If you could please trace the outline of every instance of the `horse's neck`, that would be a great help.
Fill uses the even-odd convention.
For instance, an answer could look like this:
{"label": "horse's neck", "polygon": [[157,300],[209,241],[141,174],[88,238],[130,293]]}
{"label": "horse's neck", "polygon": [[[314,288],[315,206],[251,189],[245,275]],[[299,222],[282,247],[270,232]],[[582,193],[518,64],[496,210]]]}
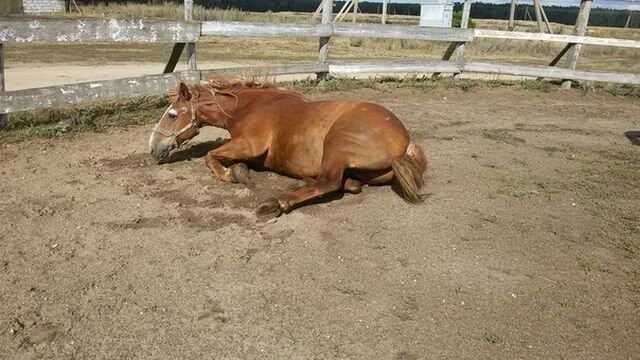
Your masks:
{"label": "horse's neck", "polygon": [[[228,95],[217,95],[217,99],[212,96],[208,96],[201,108],[202,114],[211,114],[205,121],[205,124],[221,128],[230,131],[235,127],[241,124],[244,119],[246,114],[264,106],[265,102],[269,102],[271,98],[289,95],[298,98],[305,99],[301,95],[284,90],[273,88],[242,88],[232,92],[236,96]],[[230,117],[216,108],[220,106]]]}

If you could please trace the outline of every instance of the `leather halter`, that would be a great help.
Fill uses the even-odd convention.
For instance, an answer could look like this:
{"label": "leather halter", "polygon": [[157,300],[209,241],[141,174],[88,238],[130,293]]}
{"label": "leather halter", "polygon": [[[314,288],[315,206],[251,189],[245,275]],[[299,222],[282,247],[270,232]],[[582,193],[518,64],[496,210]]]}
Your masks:
{"label": "leather halter", "polygon": [[[194,127],[196,128],[196,134],[200,133],[199,132],[199,127],[196,118],[196,106],[193,101],[190,102],[191,108],[191,122],[177,132],[172,131],[161,127],[159,121],[153,128],[151,132],[161,134],[162,136],[172,139],[172,144],[176,147],[182,145],[177,142],[177,137]],[[162,117],[163,118],[171,108],[170,106],[165,112]],[[186,139],[183,143],[187,141]]]}

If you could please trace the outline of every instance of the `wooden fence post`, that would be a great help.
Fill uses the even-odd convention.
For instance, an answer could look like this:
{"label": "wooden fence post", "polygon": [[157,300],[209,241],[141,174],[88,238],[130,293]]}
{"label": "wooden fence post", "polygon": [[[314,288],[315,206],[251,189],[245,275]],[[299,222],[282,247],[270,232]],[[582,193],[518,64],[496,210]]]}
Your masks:
{"label": "wooden fence post", "polygon": [[[187,55],[189,70],[193,71],[197,70],[196,61],[196,44],[191,42],[186,44],[187,50]],[[185,20],[192,21],[193,19],[193,0],[184,0]]]}
{"label": "wooden fence post", "polygon": [[542,15],[544,21],[546,25],[548,31],[551,35],[553,33],[552,29],[551,29],[549,21],[543,6],[541,4],[540,7],[540,11]]}
{"label": "wooden fence post", "polygon": [[[4,73],[4,56],[3,45],[4,44],[0,43],[0,92],[4,92],[5,88]],[[9,115],[7,114],[0,114],[0,130],[4,129],[8,124],[8,119]]]}
{"label": "wooden fence post", "polygon": [[540,0],[533,0],[534,4],[534,10],[536,18],[536,19],[539,29],[540,32],[544,32],[543,23],[541,12],[540,8],[541,10]]}
{"label": "wooden fence post", "polygon": [[[325,64],[328,58],[329,47],[329,43],[330,37],[320,37],[319,44],[319,58],[318,62],[321,64]],[[332,20],[333,6],[333,0],[323,0],[322,6],[322,24],[331,24]],[[320,72],[316,74],[318,80],[324,80],[327,76],[327,72]]]}
{"label": "wooden fence post", "polygon": [[513,31],[515,27],[515,16],[516,4],[516,0],[511,0],[510,12],[508,25],[508,29],[509,31]]}
{"label": "wooden fence post", "polygon": [[[193,71],[197,70],[196,61],[196,43],[189,43],[179,42],[174,44],[170,57],[162,73],[169,73],[173,72],[185,47],[187,48],[187,61],[189,70]],[[193,20],[193,0],[184,0],[184,12],[185,20]]]}
{"label": "wooden fence post", "polygon": [[[471,0],[465,0],[463,7],[463,12],[461,22],[461,28],[468,28],[470,14]],[[456,62],[462,66],[464,50],[465,43],[459,43],[456,50]]]}
{"label": "wooden fence post", "polygon": [[[574,35],[579,36],[584,36],[586,32],[590,11],[592,3],[592,0],[581,0],[580,10],[577,18],[574,30]],[[581,44],[575,44],[570,50],[569,54],[567,56],[567,67],[571,69],[571,70],[575,70],[579,56],[580,51],[582,46]],[[572,83],[571,80],[564,80],[561,87],[566,89],[571,88]]]}
{"label": "wooden fence post", "polygon": [[[463,59],[464,47],[464,43],[452,42],[444,53],[442,60],[449,60],[455,51],[456,54],[456,63],[462,66]],[[461,20],[460,28],[468,28],[469,18],[470,14],[471,0],[465,0],[463,7],[462,19]],[[440,72],[435,72],[432,76],[433,79],[436,79],[440,76]],[[459,73],[454,73],[453,75],[454,77]]]}
{"label": "wooden fence post", "polygon": [[353,12],[352,21],[354,23],[358,22],[357,21],[358,4],[358,0],[354,0]]}
{"label": "wooden fence post", "polygon": [[381,22],[382,24],[386,24],[387,19],[388,1],[389,0],[383,0],[382,11],[382,18]]}

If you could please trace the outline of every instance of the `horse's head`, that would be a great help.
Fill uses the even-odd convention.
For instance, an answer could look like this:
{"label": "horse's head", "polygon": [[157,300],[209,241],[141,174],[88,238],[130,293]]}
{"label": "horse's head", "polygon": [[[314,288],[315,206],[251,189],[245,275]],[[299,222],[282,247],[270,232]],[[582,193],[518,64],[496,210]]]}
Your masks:
{"label": "horse's head", "polygon": [[196,108],[197,106],[189,89],[185,84],[181,82],[176,96],[172,96],[172,102],[169,106],[153,129],[149,141],[150,154],[158,161],[167,157],[172,149],[178,148],[184,143],[198,134],[199,130],[198,120],[196,118]]}

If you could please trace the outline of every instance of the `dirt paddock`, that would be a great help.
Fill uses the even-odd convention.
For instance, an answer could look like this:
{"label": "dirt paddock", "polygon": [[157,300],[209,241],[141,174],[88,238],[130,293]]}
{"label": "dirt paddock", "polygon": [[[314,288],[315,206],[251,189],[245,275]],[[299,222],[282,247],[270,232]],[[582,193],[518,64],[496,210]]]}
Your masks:
{"label": "dirt paddock", "polygon": [[360,194],[306,207],[267,223],[255,221],[254,207],[265,198],[300,185],[297,181],[266,172],[252,172],[251,186],[222,183],[211,177],[202,157],[225,133],[209,129],[164,165],[156,165],[147,153],[148,126],[0,145],[0,359],[180,358],[185,359],[613,359],[637,358],[640,349],[640,149],[623,134],[640,130],[640,101],[636,98],[558,90],[548,92],[493,88],[465,91],[449,89],[354,90],[311,96],[315,98],[365,99],[386,105],[398,114],[413,135],[427,150],[431,164],[426,180],[429,196],[422,205],[408,205],[388,187],[369,187]]}

